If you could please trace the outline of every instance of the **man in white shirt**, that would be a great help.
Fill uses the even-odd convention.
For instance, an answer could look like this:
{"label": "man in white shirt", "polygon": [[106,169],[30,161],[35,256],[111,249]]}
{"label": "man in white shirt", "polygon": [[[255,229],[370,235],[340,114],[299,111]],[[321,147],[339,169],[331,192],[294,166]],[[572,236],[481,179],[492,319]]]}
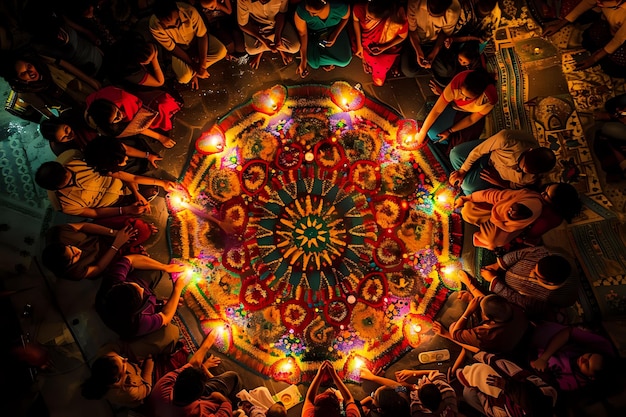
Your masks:
{"label": "man in white shirt", "polygon": [[300,45],[299,39],[292,25],[286,21],[286,13],[288,9],[288,0],[237,0],[237,18],[239,26],[244,33],[244,37],[246,52],[252,57],[251,66],[254,70],[258,68],[263,52],[270,51],[280,53],[285,66],[293,60],[292,55],[299,51]]}

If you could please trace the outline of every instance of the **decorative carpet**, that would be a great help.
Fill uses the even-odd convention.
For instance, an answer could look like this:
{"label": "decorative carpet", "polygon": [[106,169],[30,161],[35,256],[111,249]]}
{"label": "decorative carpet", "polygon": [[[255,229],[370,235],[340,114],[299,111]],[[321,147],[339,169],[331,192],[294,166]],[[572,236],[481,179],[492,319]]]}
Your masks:
{"label": "decorative carpet", "polygon": [[[387,367],[408,350],[417,345],[450,291],[460,287],[454,274],[460,266],[462,235],[460,218],[452,209],[455,192],[447,184],[447,174],[428,149],[411,149],[415,126],[390,108],[367,97],[346,83],[338,82],[331,85],[278,86],[255,94],[251,100],[228,114],[197,140],[195,153],[190,157],[180,190],[167,196],[172,219],[170,230],[174,260],[186,264],[193,277],[184,294],[184,301],[205,333],[212,329],[218,332],[217,348],[238,362],[262,374],[290,383],[311,380],[323,360],[332,360],[345,379],[358,379],[358,366]],[[233,229],[227,234],[218,229],[216,220]],[[186,328],[198,326],[187,316],[181,322]]]}

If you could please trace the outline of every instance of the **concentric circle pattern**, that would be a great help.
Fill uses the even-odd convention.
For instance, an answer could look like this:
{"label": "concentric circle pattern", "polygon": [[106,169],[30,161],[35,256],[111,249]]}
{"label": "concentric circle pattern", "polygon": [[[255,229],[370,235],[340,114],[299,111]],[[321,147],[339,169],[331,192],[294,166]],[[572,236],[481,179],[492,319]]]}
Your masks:
{"label": "concentric circle pattern", "polygon": [[[398,145],[399,114],[355,92],[364,107],[347,111],[333,103],[342,102],[331,95],[342,90],[313,85],[268,90],[220,120],[210,131],[223,133],[224,145],[217,154],[196,152],[189,161],[180,192],[170,193],[169,205],[172,216],[171,238],[175,261],[188,264],[194,277],[183,298],[198,320],[184,319],[191,336],[199,325],[202,330],[217,329],[222,350],[248,366],[279,380],[310,379],[323,359],[333,360],[349,379],[358,364],[386,365],[431,335],[428,324],[441,305],[449,289],[459,286],[451,271],[458,263],[460,232],[459,217],[450,211],[451,203],[438,204],[455,195],[447,186],[445,173],[428,150],[409,151]],[[197,149],[205,150],[206,136],[198,139]]]}

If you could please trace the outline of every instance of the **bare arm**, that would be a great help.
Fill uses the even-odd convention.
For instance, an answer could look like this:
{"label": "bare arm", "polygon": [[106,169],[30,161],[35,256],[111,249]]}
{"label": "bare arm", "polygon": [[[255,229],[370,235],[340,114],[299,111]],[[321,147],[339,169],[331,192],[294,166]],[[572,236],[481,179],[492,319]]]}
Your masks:
{"label": "bare arm", "polygon": [[323,374],[328,370],[327,366],[325,361],[319,368],[317,373],[313,379],[309,387],[305,396],[305,403],[308,402],[313,404],[318,390],[321,383]]}
{"label": "bare arm", "polygon": [[299,65],[296,70],[296,73],[300,75],[303,79],[307,74],[308,76],[308,71],[307,67],[308,63],[307,59],[308,43],[308,29],[305,21],[299,17],[296,12],[294,19],[295,26],[299,36],[301,45],[300,48],[300,56],[301,60]]}
{"label": "bare arm", "polygon": [[194,354],[189,360],[189,363],[193,365],[198,367],[202,365],[209,350],[215,342],[217,336],[215,331],[211,330],[205,338],[198,349]]}
{"label": "bare arm", "polygon": [[176,312],[181,294],[187,282],[184,276],[180,276],[175,283],[171,294],[161,312],[157,313],[162,317],[163,322],[163,326],[169,324],[173,318]]}
{"label": "bare arm", "polygon": [[553,336],[553,337],[548,344],[544,352],[535,361],[531,361],[531,366],[536,369],[541,371],[545,370],[547,366],[547,362],[554,354],[568,343],[572,331],[572,327],[565,327]]}
{"label": "bare arm", "polygon": [[443,94],[439,96],[439,97],[436,103],[427,116],[417,136],[417,140],[419,144],[425,143],[428,130],[429,130],[441,114],[442,114],[449,102],[444,98]]}
{"label": "bare arm", "polygon": [[72,64],[62,59],[59,62],[59,66],[68,72],[72,74],[84,82],[90,85],[94,90],[98,90],[101,88],[101,84],[93,78],[89,76],[79,69]]}
{"label": "bare arm", "polygon": [[354,397],[345,384],[338,375],[336,371],[330,362],[326,361],[323,363],[327,364],[327,368],[332,378],[335,385],[338,389],[342,395],[344,403],[354,402]]}
{"label": "bare arm", "polygon": [[329,37],[327,41],[327,47],[331,47],[335,43],[337,38],[341,32],[345,27],[347,24],[350,17],[350,7],[348,7],[348,9],[346,13],[342,18],[342,19],[335,29]]}
{"label": "bare arm", "polygon": [[155,178],[130,174],[123,171],[119,171],[111,174],[111,176],[119,179],[128,183],[131,183],[145,185],[154,185],[163,187],[167,191],[172,190],[175,186],[175,182]]}
{"label": "bare arm", "polygon": [[150,355],[146,360],[145,358],[143,365],[141,375],[142,379],[146,382],[151,386],[153,385],[153,379],[154,361]]}
{"label": "bare arm", "polygon": [[152,69],[152,74],[148,73],[147,77],[140,84],[144,86],[153,87],[159,87],[163,85],[165,80],[164,75],[162,69],[158,60],[158,53],[155,53],[151,61],[150,60],[150,65]]}
{"label": "bare arm", "polygon": [[116,232],[114,241],[104,254],[96,261],[96,263],[88,266],[84,278],[89,279],[97,276],[105,270],[111,262],[119,250],[122,245],[129,241],[132,237],[136,236],[137,232],[130,224],[124,228]]}

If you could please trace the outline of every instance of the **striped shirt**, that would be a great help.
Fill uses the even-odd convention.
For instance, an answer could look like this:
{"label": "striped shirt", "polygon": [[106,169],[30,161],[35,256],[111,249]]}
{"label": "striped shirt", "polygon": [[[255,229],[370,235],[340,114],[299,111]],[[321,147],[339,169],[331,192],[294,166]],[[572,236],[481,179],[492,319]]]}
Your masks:
{"label": "striped shirt", "polygon": [[565,307],[572,305],[577,297],[577,281],[575,276],[571,276],[563,283],[559,285],[550,285],[539,280],[531,275],[531,272],[539,261],[545,257],[558,254],[542,246],[523,249],[508,253],[499,260],[500,267],[506,270],[503,280],[497,277],[490,283],[490,290],[504,297],[523,308],[530,314],[542,314],[548,306]]}
{"label": "striped shirt", "polygon": [[[410,395],[411,401],[410,407],[411,409],[411,417],[419,417],[423,416],[436,417],[449,417],[456,416],[458,412],[458,406],[455,392],[448,382],[445,375],[441,372],[437,372],[433,379],[429,379],[428,376],[423,376],[418,382],[418,390],[411,391]],[[420,387],[428,383],[433,383],[438,389],[442,396],[442,401],[438,409],[434,411],[434,412],[424,407],[418,396],[419,388]]]}

